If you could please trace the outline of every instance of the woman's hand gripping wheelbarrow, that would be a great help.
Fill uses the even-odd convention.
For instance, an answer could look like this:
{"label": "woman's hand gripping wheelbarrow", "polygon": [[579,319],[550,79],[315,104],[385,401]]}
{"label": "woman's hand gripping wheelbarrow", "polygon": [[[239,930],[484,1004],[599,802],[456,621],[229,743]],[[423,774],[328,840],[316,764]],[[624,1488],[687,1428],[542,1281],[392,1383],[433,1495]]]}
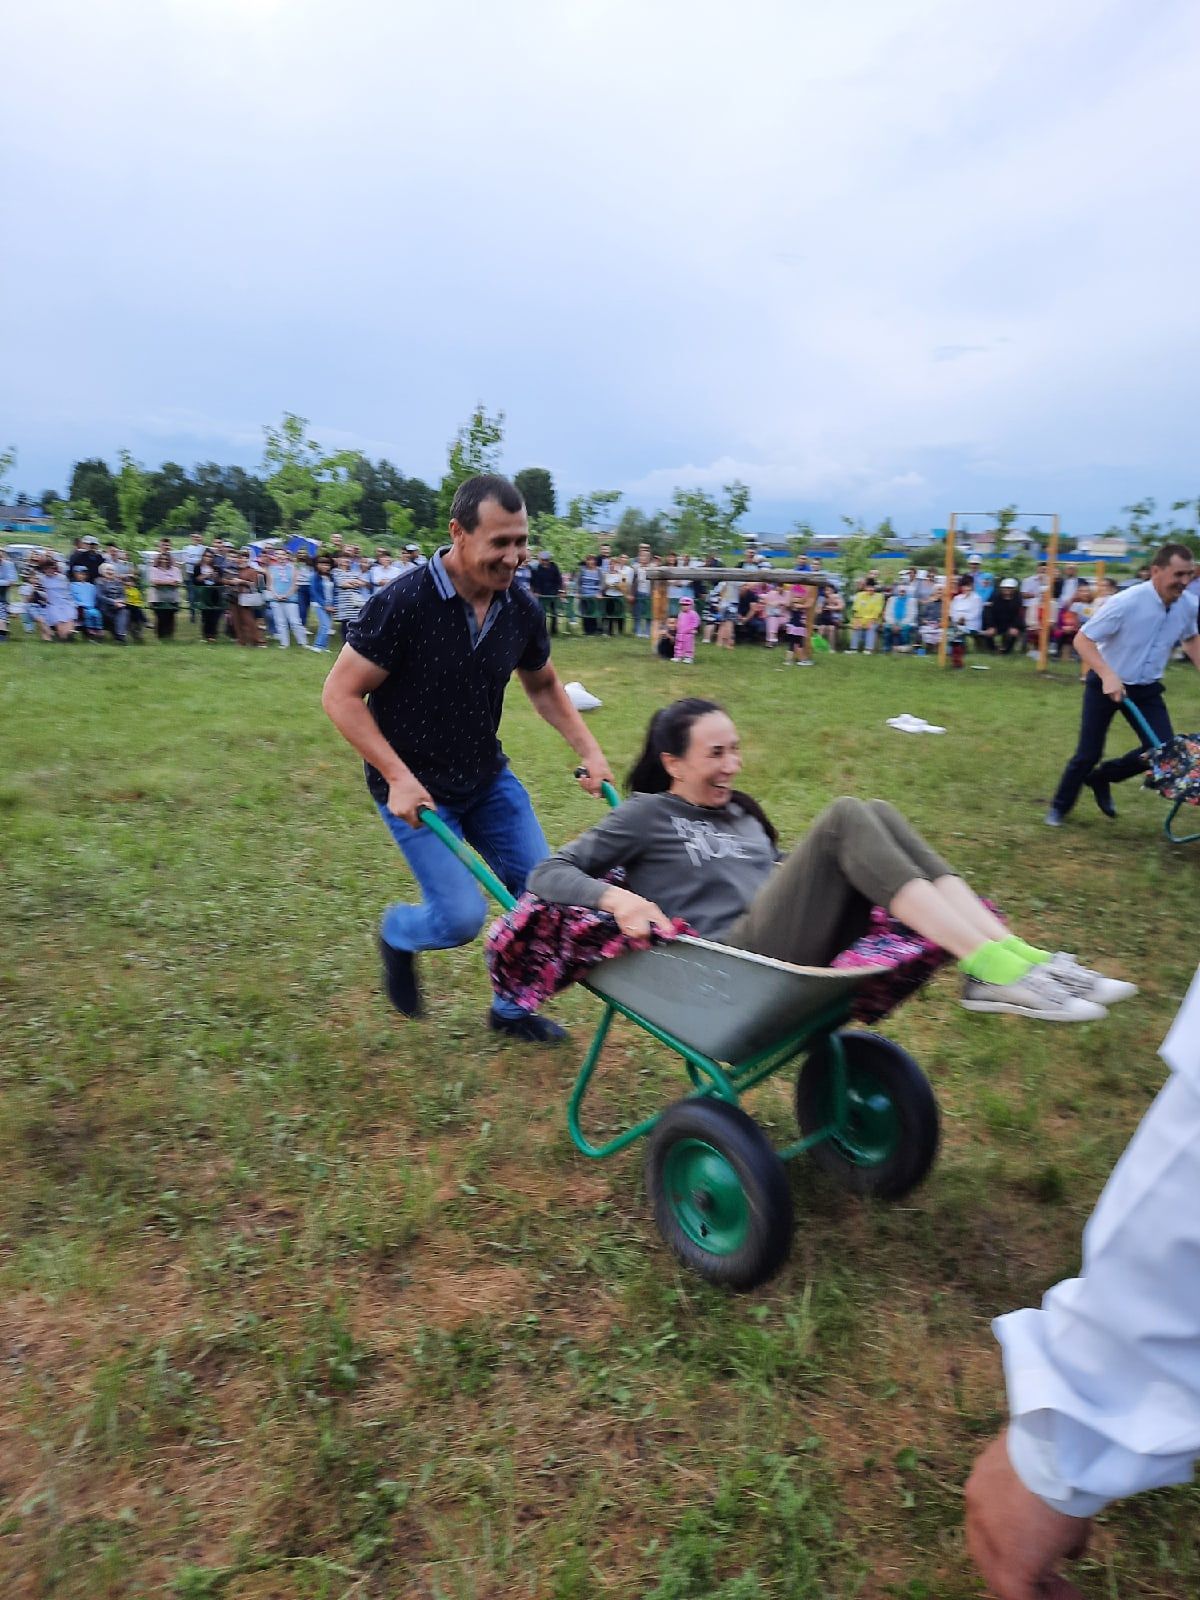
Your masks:
{"label": "woman's hand gripping wheelbarrow", "polygon": [[[613,916],[621,932],[628,937],[645,938],[659,931],[670,933],[672,922],[657,904],[614,884],[601,897],[597,908]],[[574,768],[574,776],[589,793],[602,795],[612,809],[620,804],[619,795],[612,783],[604,779],[597,781],[592,779],[586,766]]]}

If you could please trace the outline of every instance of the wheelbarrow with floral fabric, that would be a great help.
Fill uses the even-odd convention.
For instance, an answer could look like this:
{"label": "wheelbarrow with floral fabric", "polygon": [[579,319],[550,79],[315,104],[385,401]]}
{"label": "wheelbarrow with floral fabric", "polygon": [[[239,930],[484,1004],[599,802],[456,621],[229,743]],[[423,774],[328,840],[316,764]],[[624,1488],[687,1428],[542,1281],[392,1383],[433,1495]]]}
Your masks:
{"label": "wheelbarrow with floral fabric", "polygon": [[1127,696],[1121,703],[1148,745],[1149,769],[1146,785],[1173,803],[1163,825],[1164,835],[1174,844],[1184,844],[1200,840],[1200,831],[1180,836],[1174,830],[1175,819],[1184,805],[1200,806],[1200,733],[1177,735],[1168,740],[1159,740],[1142,712]]}
{"label": "wheelbarrow with floral fabric", "polygon": [[[607,913],[557,907],[510,894],[482,860],[431,810],[421,820],[504,908],[487,937],[494,984],[497,980],[496,953],[520,947],[528,968],[531,919],[540,916],[547,955],[561,955],[563,922],[548,914],[563,913],[595,923],[594,955],[563,981],[580,981],[603,1002],[603,1012],[569,1097],[566,1123],[575,1148],[591,1159],[607,1157],[646,1137],[646,1183],[657,1227],[684,1264],[712,1282],[744,1291],[766,1281],[788,1257],[793,1231],[793,1201],[784,1162],[804,1153],[853,1193],[895,1200],[910,1192],[928,1173],[937,1152],[940,1120],[932,1087],[915,1061],[895,1043],[875,1033],[846,1028],[855,1014],[874,1019],[926,978],[946,956],[878,912],[871,934],[829,968],[799,967],[677,930],[671,938],[633,949]],[[597,1143],[582,1129],[583,1106],[612,1023],[620,1015],[681,1058],[692,1092],[608,1139]],[[743,1094],[801,1057],[793,1096],[800,1137],[778,1150],[740,1104]],[[606,783],[605,798],[615,807],[617,792]],[[908,964],[897,982],[897,958]]]}

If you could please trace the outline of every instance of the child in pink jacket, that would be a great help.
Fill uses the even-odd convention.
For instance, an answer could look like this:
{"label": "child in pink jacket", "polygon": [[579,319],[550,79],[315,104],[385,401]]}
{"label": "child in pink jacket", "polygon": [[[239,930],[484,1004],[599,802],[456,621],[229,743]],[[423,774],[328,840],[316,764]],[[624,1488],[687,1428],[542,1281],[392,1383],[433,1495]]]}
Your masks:
{"label": "child in pink jacket", "polygon": [[695,642],[700,623],[700,618],[690,597],[685,597],[680,600],[680,607],[677,619],[674,652],[674,660],[692,664],[694,660]]}

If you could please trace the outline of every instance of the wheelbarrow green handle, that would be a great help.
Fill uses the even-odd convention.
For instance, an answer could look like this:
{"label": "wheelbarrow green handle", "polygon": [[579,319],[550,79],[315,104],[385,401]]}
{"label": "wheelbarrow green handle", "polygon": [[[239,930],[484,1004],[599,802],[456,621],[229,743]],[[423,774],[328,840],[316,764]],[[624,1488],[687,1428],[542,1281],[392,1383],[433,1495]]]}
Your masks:
{"label": "wheelbarrow green handle", "polygon": [[[516,899],[476,852],[448,826],[446,822],[433,810],[423,806],[418,812],[419,819],[458,859],[487,893],[497,901],[506,912],[516,905]],[[611,808],[620,804],[618,793],[612,784],[606,781],[602,785],[602,793]],[[586,768],[575,771],[577,777],[585,774]]]}
{"label": "wheelbarrow green handle", "polygon": [[[615,809],[620,803],[620,797],[614,786],[606,780],[601,783],[601,792],[610,807]],[[574,769],[574,776],[578,779],[588,775],[588,768],[582,765]]]}
{"label": "wheelbarrow green handle", "polygon": [[421,807],[418,812],[421,823],[431,831],[458,859],[485,890],[492,895],[505,911],[511,910],[516,903],[516,898],[496,876],[478,854],[457,835],[436,812],[427,807]]}
{"label": "wheelbarrow green handle", "polygon": [[1131,699],[1126,694],[1120,703],[1122,707],[1126,709],[1140,732],[1149,742],[1152,749],[1160,748],[1162,741],[1156,735],[1141,711]]}

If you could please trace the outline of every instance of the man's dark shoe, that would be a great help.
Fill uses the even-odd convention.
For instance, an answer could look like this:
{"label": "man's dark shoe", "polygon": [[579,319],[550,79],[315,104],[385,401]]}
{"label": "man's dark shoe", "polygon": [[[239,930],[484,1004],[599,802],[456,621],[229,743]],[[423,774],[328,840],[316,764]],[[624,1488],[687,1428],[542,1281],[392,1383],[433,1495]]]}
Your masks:
{"label": "man's dark shoe", "polygon": [[500,1015],[493,1008],[488,1015],[488,1028],[523,1042],[546,1045],[555,1045],[566,1040],[569,1036],[566,1030],[547,1018],[531,1013],[518,1018],[510,1018]]}
{"label": "man's dark shoe", "polygon": [[1065,819],[1065,813],[1052,805],[1047,811],[1044,817],[1044,821],[1045,825],[1053,827],[1061,827]]}
{"label": "man's dark shoe", "polygon": [[388,999],[396,1010],[409,1017],[419,1017],[423,1010],[416,974],[414,953],[392,947],[381,936],[378,942],[383,968],[384,989]]}
{"label": "man's dark shoe", "polygon": [[1116,818],[1117,810],[1113,801],[1109,782],[1103,778],[1090,775],[1085,781],[1093,794],[1097,805],[1103,814],[1110,818]]}

